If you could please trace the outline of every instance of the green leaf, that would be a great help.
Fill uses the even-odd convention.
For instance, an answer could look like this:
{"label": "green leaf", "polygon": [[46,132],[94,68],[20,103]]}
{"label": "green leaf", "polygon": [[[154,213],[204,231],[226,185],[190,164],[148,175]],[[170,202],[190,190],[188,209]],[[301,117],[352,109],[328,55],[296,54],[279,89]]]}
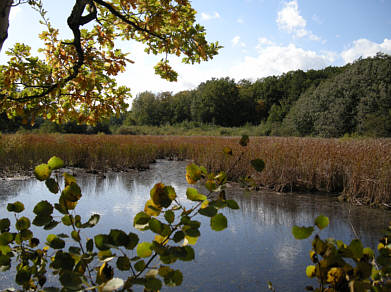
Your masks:
{"label": "green leaf", "polygon": [[16,277],[15,278],[15,282],[20,285],[23,285],[30,281],[31,275],[31,273],[28,266],[24,266],[24,267],[17,271]]}
{"label": "green leaf", "polygon": [[118,257],[116,264],[119,270],[124,271],[125,271],[129,270],[131,266],[130,259],[126,256],[120,256],[122,257]]}
{"label": "green leaf", "polygon": [[139,238],[137,234],[130,232],[128,235],[128,237],[129,241],[126,247],[125,248],[129,250],[130,250],[134,249],[137,245],[138,241],[139,243]]}
{"label": "green leaf", "polygon": [[0,234],[0,245],[7,245],[13,241],[14,239],[14,235],[8,232],[3,232],[5,233]]}
{"label": "green leaf", "polygon": [[34,219],[32,223],[33,224],[37,226],[44,226],[50,223],[53,219],[54,218],[50,215],[37,215]]}
{"label": "green leaf", "polygon": [[178,243],[178,242],[182,241],[185,237],[185,233],[182,231],[178,231],[174,234],[173,238],[174,242]]}
{"label": "green leaf", "polygon": [[242,147],[243,145],[243,147],[248,145],[249,141],[249,136],[247,135],[243,135],[240,140],[239,143]]}
{"label": "green leaf", "polygon": [[20,213],[21,212],[24,210],[24,204],[18,201],[14,203],[9,203],[7,206],[7,210],[10,212]]}
{"label": "green leaf", "polygon": [[154,218],[151,218],[150,222],[149,220],[149,226],[152,232],[159,234],[161,234],[163,229],[162,223],[158,220]]}
{"label": "green leaf", "polygon": [[148,224],[148,223],[151,218],[151,217],[144,212],[138,212],[134,218],[133,226],[136,227],[137,225],[141,225],[142,226]]}
{"label": "green leaf", "polygon": [[227,206],[231,209],[238,210],[236,209],[240,209],[239,206],[235,200],[226,200],[226,202]]}
{"label": "green leaf", "polygon": [[44,230],[50,230],[56,227],[59,223],[58,221],[53,220],[52,219],[49,223],[44,226]]}
{"label": "green leaf", "polygon": [[109,235],[110,244],[117,246],[127,246],[129,242],[129,239],[127,235],[124,231],[116,229],[111,229]]}
{"label": "green leaf", "polygon": [[150,192],[150,196],[153,202],[158,208],[163,207],[167,208],[168,207],[169,207],[172,201],[176,197],[175,190],[171,187],[167,187],[162,183],[156,183]]}
{"label": "green leaf", "polygon": [[110,248],[109,244],[110,240],[109,235],[99,234],[95,236],[94,239],[96,247],[100,250],[106,250]]}
{"label": "green leaf", "polygon": [[162,282],[159,279],[155,278],[146,278],[145,287],[150,290],[154,291],[158,291],[160,290],[162,286]]}
{"label": "green leaf", "polygon": [[74,230],[72,230],[71,234],[72,240],[73,238],[76,242],[80,242],[81,239],[78,231]]}
{"label": "green leaf", "polygon": [[253,159],[255,160],[251,160],[250,162],[253,168],[258,172],[262,172],[265,167],[265,164],[263,160],[261,159]]}
{"label": "green leaf", "polygon": [[100,219],[100,215],[98,214],[92,214],[90,218],[86,223],[81,225],[81,228],[91,228],[98,224],[98,223]]}
{"label": "green leaf", "polygon": [[314,229],[313,227],[299,227],[295,225],[295,226],[292,227],[292,233],[295,238],[301,240],[301,239],[305,239],[309,237],[313,233]]}
{"label": "green leaf", "polygon": [[47,238],[47,244],[54,249],[61,249],[65,247],[65,241],[53,234],[49,234]]}
{"label": "green leaf", "polygon": [[92,252],[93,248],[93,241],[92,239],[88,239],[86,243],[86,248],[88,252]]}
{"label": "green leaf", "polygon": [[53,170],[59,169],[63,167],[64,167],[64,163],[62,159],[55,156],[54,156],[50,158],[47,164],[50,169]]}
{"label": "green leaf", "polygon": [[356,239],[353,239],[348,247],[349,251],[350,249],[353,255],[353,258],[357,259],[361,259],[363,255],[363,246],[360,240]]}
{"label": "green leaf", "polygon": [[65,181],[65,185],[67,186],[71,184],[72,183],[76,183],[76,179],[74,178],[75,177],[65,172],[64,174],[63,172],[63,176]]}
{"label": "green leaf", "polygon": [[201,194],[194,188],[189,187],[186,192],[187,198],[192,201],[203,201],[207,199],[207,197],[205,195]]}
{"label": "green leaf", "polygon": [[7,232],[9,231],[10,224],[10,220],[8,218],[4,218],[0,220],[0,233]]}
{"label": "green leaf", "polygon": [[70,271],[66,271],[61,274],[59,279],[61,283],[64,287],[69,289],[72,290],[81,290],[82,284],[81,275],[77,273]]}
{"label": "green leaf", "polygon": [[200,167],[193,163],[190,163],[186,168],[186,179],[189,184],[193,184],[195,183],[201,178],[202,172]]}
{"label": "green leaf", "polygon": [[51,170],[47,164],[41,164],[37,166],[36,166],[34,170],[34,174],[37,179],[41,181],[45,181],[46,180],[50,177],[51,173]]}
{"label": "green leaf", "polygon": [[217,213],[217,209],[215,207],[211,206],[207,206],[207,207],[199,209],[198,213],[204,216],[210,217],[214,217]]}
{"label": "green leaf", "polygon": [[224,230],[227,226],[227,218],[222,214],[220,213],[212,217],[210,222],[211,228],[212,229],[215,231],[220,231]]}
{"label": "green leaf", "polygon": [[22,218],[18,219],[15,225],[16,229],[19,230],[19,231],[28,229],[31,225],[30,220],[26,217],[20,217]]}
{"label": "green leaf", "polygon": [[167,222],[169,223],[173,223],[175,219],[175,215],[173,211],[171,210],[167,210],[166,212],[165,210],[164,216]]}
{"label": "green leaf", "polygon": [[168,275],[164,277],[164,281],[166,285],[172,287],[181,285],[183,280],[183,276],[181,272],[179,270],[175,270],[168,273]]}
{"label": "green leaf", "polygon": [[66,214],[68,215],[64,215],[62,218],[62,221],[65,226],[71,226],[73,222],[72,215]]}
{"label": "green leaf", "polygon": [[134,264],[134,269],[135,267],[136,271],[140,272],[141,271],[146,267],[146,265],[144,261],[145,260],[141,260],[139,261]]}
{"label": "green leaf", "polygon": [[327,227],[329,224],[329,218],[325,216],[321,215],[319,216],[315,219],[315,224],[319,229],[323,229]]}
{"label": "green leaf", "polygon": [[52,178],[48,178],[45,182],[46,185],[50,192],[55,193],[53,194],[57,194],[59,191],[59,187],[56,180]]}
{"label": "green leaf", "polygon": [[138,256],[142,258],[144,258],[148,257],[152,255],[152,249],[153,244],[149,242],[143,242],[138,244],[136,249],[137,255]]}
{"label": "green leaf", "polygon": [[123,280],[119,278],[113,278],[106,283],[104,285],[99,291],[106,292],[110,292],[119,289],[123,287],[125,283],[124,280]]}
{"label": "green leaf", "polygon": [[42,201],[36,204],[33,211],[36,215],[47,216],[51,215],[53,211],[53,207],[49,202],[45,200],[46,201]]}
{"label": "green leaf", "polygon": [[61,251],[57,251],[55,255],[54,259],[52,263],[52,267],[57,270],[63,270],[72,271],[73,268],[75,264],[75,261],[72,256],[68,253]]}

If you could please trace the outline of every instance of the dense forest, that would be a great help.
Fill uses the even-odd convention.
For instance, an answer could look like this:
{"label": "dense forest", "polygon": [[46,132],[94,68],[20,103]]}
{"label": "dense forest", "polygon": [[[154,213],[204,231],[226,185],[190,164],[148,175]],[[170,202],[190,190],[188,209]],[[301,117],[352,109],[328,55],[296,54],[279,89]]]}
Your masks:
{"label": "dense forest", "polygon": [[341,67],[328,67],[322,70],[292,71],[279,76],[272,76],[259,79],[254,82],[243,80],[236,82],[230,78],[212,79],[202,83],[194,90],[182,91],[175,94],[169,92],[153,93],[148,91],[138,94],[134,99],[130,111],[101,123],[94,127],[72,123],[57,125],[47,121],[39,120],[33,126],[23,125],[21,120],[8,120],[5,114],[1,115],[0,132],[12,132],[23,130],[30,130],[42,132],[79,133],[113,133],[132,134],[132,127],[139,125],[157,126],[186,124],[195,127],[205,124],[227,127],[241,127],[247,125],[259,126],[258,134],[264,135],[339,137],[347,134],[352,135],[383,137],[391,137],[391,56],[379,53],[374,57],[359,60]]}

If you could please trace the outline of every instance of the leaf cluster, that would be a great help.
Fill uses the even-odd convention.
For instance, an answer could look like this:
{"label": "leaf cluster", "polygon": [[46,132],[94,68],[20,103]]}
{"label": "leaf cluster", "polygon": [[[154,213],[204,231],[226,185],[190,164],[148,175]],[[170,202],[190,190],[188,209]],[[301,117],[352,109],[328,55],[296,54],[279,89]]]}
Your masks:
{"label": "leaf cluster", "polygon": [[[385,233],[378,246],[378,256],[375,256],[375,252],[369,247],[364,247],[359,239],[354,239],[348,244],[332,238],[322,239],[317,233],[312,242],[312,249],[310,252],[310,258],[313,264],[306,267],[306,275],[310,278],[316,278],[320,287],[307,286],[307,290],[313,291],[390,291],[391,263],[391,245],[389,241],[391,233],[391,225]],[[314,226],[304,227],[293,226],[292,231],[295,238],[301,240],[309,237],[314,231],[316,226],[320,230],[326,228],[329,223],[329,219],[321,215],[315,219]]]}

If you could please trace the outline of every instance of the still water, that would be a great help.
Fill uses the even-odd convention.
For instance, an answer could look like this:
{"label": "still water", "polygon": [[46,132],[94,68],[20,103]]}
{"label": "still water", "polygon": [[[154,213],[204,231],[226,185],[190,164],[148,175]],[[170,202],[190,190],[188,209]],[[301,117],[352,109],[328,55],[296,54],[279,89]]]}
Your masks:
{"label": "still water", "polygon": [[[339,203],[335,198],[323,195],[283,194],[268,192],[247,193],[236,188],[229,188],[228,197],[237,200],[241,210],[223,210],[228,219],[228,229],[216,233],[209,228],[209,218],[201,216],[196,219],[202,221],[201,236],[195,246],[195,261],[175,264],[184,274],[183,284],[176,288],[164,288],[165,291],[268,291],[266,282],[271,281],[277,291],[303,291],[306,285],[316,283],[305,277],[305,267],[310,264],[309,255],[311,240],[297,241],[291,234],[292,225],[310,225],[316,216],[322,214],[330,217],[330,226],[320,233],[321,237],[333,237],[348,242],[354,238],[352,225],[366,246],[374,247],[391,218],[391,212],[360,207],[352,207],[347,204]],[[184,177],[187,162],[178,162],[161,160],[151,166],[149,170],[141,172],[115,173],[108,173],[105,178],[98,175],[78,175],[77,179],[84,195],[76,208],[85,222],[93,212],[102,215],[94,233],[108,233],[112,227],[135,232],[132,226],[133,216],[142,209],[149,196],[149,191],[155,183],[160,182],[173,186],[181,200],[184,201],[187,184]],[[54,203],[58,198],[46,190],[45,184],[31,179],[20,181],[0,181],[0,218],[7,216],[6,206],[9,202],[22,201],[27,209],[22,214],[29,216],[32,212],[33,207],[39,200],[47,200]],[[13,284],[13,273],[0,273],[0,290],[9,287]],[[154,237],[148,231],[138,234],[142,240],[150,240]],[[48,233],[37,230],[37,235],[45,239]],[[56,228],[49,233],[58,233],[66,231]],[[94,234],[84,233],[86,237]]]}

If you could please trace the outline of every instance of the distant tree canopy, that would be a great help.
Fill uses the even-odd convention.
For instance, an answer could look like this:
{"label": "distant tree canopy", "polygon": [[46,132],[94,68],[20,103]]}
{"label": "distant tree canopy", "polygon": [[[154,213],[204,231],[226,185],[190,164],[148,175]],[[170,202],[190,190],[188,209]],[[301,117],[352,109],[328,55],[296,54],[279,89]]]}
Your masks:
{"label": "distant tree canopy", "polygon": [[[159,126],[169,124],[173,125],[185,122],[194,122],[193,125],[203,123],[229,127],[243,126],[247,124],[259,125],[262,134],[267,135],[338,137],[348,134],[354,134],[378,137],[391,137],[391,55],[378,54],[374,57],[360,60],[342,67],[328,67],[321,70],[293,71],[277,76],[266,77],[255,81],[241,80],[237,82],[229,78],[212,79],[202,83],[193,90],[179,92],[175,94],[168,92],[155,93],[147,91],[139,94],[133,101],[132,109],[118,118],[113,117],[102,124],[107,125],[104,132],[111,126],[119,127],[121,126],[144,125]],[[17,125],[7,122],[0,131],[12,131],[18,128]],[[59,129],[63,132],[71,131],[76,128],[72,127]],[[96,131],[91,127],[87,129],[92,133]]]}
{"label": "distant tree canopy", "polygon": [[130,97],[129,88],[122,86],[118,86],[114,77],[125,69],[127,62],[132,62],[127,55],[115,46],[115,41],[119,39],[136,41],[144,44],[146,53],[162,54],[163,58],[155,67],[155,73],[170,81],[177,80],[177,74],[170,65],[167,58],[168,55],[183,56],[182,61],[191,64],[211,59],[217,53],[220,46],[216,43],[206,42],[205,28],[195,22],[196,11],[192,7],[189,0],[74,0],[73,8],[64,18],[73,34],[73,38],[69,40],[61,40],[58,29],[53,27],[43,6],[44,0],[1,0],[0,5],[0,50],[8,35],[9,14],[15,5],[28,5],[39,13],[45,28],[39,36],[44,43],[40,51],[45,58],[31,56],[31,49],[28,45],[18,43],[6,53],[10,58],[7,64],[0,66],[0,113],[6,111],[8,118],[20,117],[24,123],[33,122],[39,117],[58,123],[70,121],[76,121],[80,123],[92,124],[112,114],[123,112],[127,106],[126,99]]}

